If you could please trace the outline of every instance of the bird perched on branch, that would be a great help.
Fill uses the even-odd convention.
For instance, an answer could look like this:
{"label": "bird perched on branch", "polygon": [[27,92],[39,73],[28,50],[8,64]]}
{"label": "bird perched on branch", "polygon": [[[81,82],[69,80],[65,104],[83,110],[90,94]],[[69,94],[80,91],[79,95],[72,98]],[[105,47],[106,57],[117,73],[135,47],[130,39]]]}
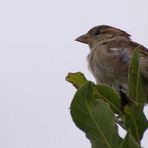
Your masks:
{"label": "bird perched on branch", "polygon": [[98,84],[99,82],[107,84],[111,86],[118,91],[122,90],[123,92],[128,93],[128,70],[132,53],[132,52],[136,47],[140,46],[140,71],[148,91],[148,49],[147,49],[143,46],[131,40],[130,35],[126,32],[117,28],[110,26],[105,25],[101,25],[95,27],[91,29],[85,34],[77,38],[76,41],[78,41],[89,45],[90,49],[90,52],[88,56],[88,60],[89,68],[94,76]]}

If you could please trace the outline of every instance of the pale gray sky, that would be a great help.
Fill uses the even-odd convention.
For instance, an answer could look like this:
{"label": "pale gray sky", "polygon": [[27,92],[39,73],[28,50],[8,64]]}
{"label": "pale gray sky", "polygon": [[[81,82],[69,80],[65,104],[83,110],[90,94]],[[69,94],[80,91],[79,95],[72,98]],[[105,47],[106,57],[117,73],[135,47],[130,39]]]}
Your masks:
{"label": "pale gray sky", "polygon": [[[0,147],[3,148],[69,148],[81,147],[90,148],[89,142],[85,137],[85,136],[73,123],[68,109],[73,96],[75,92],[75,89],[65,81],[65,77],[69,71],[74,72],[79,71],[84,72],[87,78],[94,81],[93,77],[87,69],[86,57],[89,51],[87,46],[73,41],[76,37],[86,32],[93,26],[101,24],[106,24],[118,27],[129,32],[133,37],[134,40],[148,47],[148,21],[147,17],[148,9],[148,4],[147,0],[136,1],[134,0],[123,0],[125,1],[114,0],[110,1],[106,0],[101,1],[97,0],[85,1],[87,0],[73,0],[75,1],[65,0],[60,1],[58,0],[7,0],[3,1],[1,0],[0,3]],[[144,148],[148,147],[148,132],[147,132],[142,142]],[[147,118],[148,116],[148,106],[147,109]]]}

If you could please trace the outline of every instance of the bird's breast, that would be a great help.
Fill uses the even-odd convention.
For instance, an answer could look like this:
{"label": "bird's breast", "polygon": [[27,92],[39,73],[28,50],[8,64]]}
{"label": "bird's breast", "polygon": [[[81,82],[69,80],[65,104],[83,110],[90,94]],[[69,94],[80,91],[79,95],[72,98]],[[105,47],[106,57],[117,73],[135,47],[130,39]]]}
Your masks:
{"label": "bird's breast", "polygon": [[107,50],[99,48],[101,49],[97,50],[91,50],[90,54],[88,56],[88,63],[90,71],[91,71],[95,78],[98,83],[105,83],[109,85],[114,86],[115,88],[120,86],[121,84],[119,83],[123,83],[124,86],[127,82],[128,68],[128,62],[121,60],[121,58],[120,57],[110,53],[109,54]]}

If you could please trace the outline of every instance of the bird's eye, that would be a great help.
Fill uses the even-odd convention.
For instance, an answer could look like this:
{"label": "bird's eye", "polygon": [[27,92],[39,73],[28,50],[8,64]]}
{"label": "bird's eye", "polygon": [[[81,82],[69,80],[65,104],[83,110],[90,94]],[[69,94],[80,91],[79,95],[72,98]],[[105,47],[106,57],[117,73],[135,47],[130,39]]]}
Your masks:
{"label": "bird's eye", "polygon": [[101,32],[98,30],[94,33],[96,36],[100,35]]}

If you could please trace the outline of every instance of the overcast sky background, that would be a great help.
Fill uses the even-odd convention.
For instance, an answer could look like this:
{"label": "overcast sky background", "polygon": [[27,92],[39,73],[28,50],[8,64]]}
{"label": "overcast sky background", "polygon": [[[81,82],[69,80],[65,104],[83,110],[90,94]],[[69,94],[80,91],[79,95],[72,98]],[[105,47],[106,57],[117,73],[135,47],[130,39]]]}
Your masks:
{"label": "overcast sky background", "polygon": [[[101,24],[106,24],[121,28],[132,34],[134,40],[148,47],[148,21],[147,17],[148,11],[148,4],[147,0],[126,0],[122,1],[116,0],[92,0],[88,1],[84,0],[76,0],[72,1],[68,0],[12,0],[1,0],[0,3],[0,147],[4,148],[72,148],[81,147],[90,148],[90,143],[85,137],[84,133],[79,130],[73,123],[68,109],[75,91],[72,85],[71,85],[64,80],[68,72],[73,72],[80,71],[84,73],[88,79],[94,81],[93,77],[87,69],[86,57],[89,51],[87,46],[74,41],[76,37],[86,32],[93,26]],[[142,142],[144,148],[148,147],[148,132],[147,132]],[[147,106],[146,111],[148,118],[148,108]]]}

